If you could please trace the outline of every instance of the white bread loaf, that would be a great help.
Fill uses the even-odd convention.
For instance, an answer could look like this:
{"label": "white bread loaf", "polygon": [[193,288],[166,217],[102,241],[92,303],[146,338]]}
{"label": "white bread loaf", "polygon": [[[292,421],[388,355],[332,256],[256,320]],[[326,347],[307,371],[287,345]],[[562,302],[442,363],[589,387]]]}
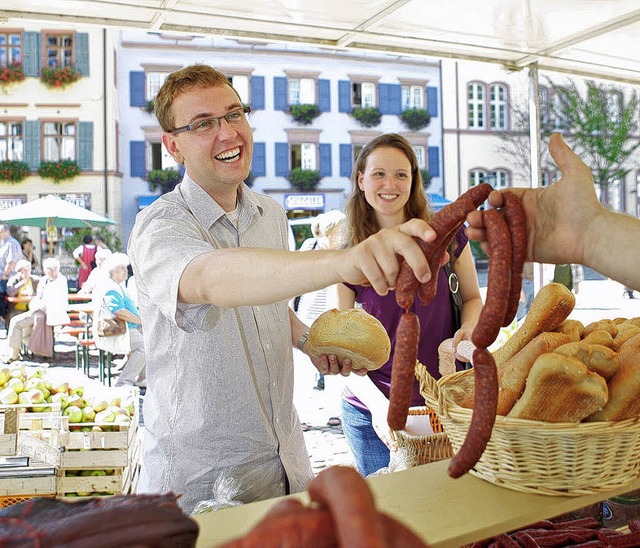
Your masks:
{"label": "white bread loaf", "polygon": [[601,376],[588,370],[586,366],[576,359],[556,353],[547,353],[539,356],[531,368],[523,394],[508,414],[509,417],[551,422],[579,422],[607,403],[608,395],[607,384]]}
{"label": "white bread loaf", "polygon": [[535,337],[544,331],[553,331],[562,324],[572,311],[575,305],[575,295],[565,286],[558,283],[549,283],[541,288],[532,301],[531,306],[522,324],[513,335],[504,345],[492,353],[497,365],[501,365],[527,345]]}
{"label": "white bread loaf", "polygon": [[609,392],[609,399],[604,407],[587,418],[588,421],[618,421],[640,416],[640,335],[636,335],[623,344],[617,354],[621,366],[608,384]]}
{"label": "white bread loaf", "polygon": [[597,373],[603,377],[607,381],[613,377],[620,367],[620,361],[615,351],[608,347],[597,344],[589,344],[582,342],[571,342],[554,349],[557,353],[577,359],[587,366],[590,371]]}
{"label": "white bread loaf", "polygon": [[315,320],[310,329],[307,345],[310,355],[317,356],[335,354],[341,362],[345,357],[350,359],[354,370],[359,369],[376,370],[389,360],[391,347],[389,336],[381,322],[360,308],[341,310],[333,309],[326,311]]}

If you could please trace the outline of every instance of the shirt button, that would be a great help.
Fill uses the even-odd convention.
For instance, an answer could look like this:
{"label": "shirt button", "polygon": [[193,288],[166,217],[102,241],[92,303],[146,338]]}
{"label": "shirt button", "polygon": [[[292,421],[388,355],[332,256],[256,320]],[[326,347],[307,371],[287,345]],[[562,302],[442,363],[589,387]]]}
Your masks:
{"label": "shirt button", "polygon": [[272,382],[272,387],[276,387],[276,382]]}
{"label": "shirt button", "polygon": [[256,311],[260,311],[261,309],[261,307],[259,306],[254,307],[256,308]]}
{"label": "shirt button", "polygon": [[276,418],[275,420],[276,424],[279,424],[280,421],[279,418]]}
{"label": "shirt button", "polygon": [[268,351],[271,347],[270,344],[266,343],[268,344],[265,344],[265,347]]}

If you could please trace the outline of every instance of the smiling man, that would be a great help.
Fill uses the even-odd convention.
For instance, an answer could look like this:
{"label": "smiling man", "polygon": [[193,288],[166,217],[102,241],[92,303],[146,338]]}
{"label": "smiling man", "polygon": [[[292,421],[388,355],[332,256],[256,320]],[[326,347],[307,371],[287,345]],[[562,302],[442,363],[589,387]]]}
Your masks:
{"label": "smiling man", "polygon": [[[289,298],[340,282],[369,283],[382,294],[394,287],[398,269],[398,254],[404,256],[422,282],[429,278],[428,264],[413,237],[431,240],[435,234],[424,221],[414,221],[393,229],[386,229],[349,250],[288,252],[288,226],[283,208],[271,198],[253,191],[243,184],[251,165],[253,137],[246,107],[223,74],[206,65],[192,65],[170,74],[155,99],[155,112],[163,131],[163,144],[176,161],[185,166],[183,182],[138,214],[128,248],[137,285],[147,361],[147,389],[144,405],[146,435],[139,491],[144,492],[175,492],[183,495],[179,502],[187,512],[203,499],[227,500],[229,491],[216,492],[221,479],[231,479],[235,499],[245,503],[304,490],[312,474],[298,417],[293,406],[293,345],[306,352],[307,327],[287,305]],[[321,374],[351,374],[352,365],[349,359],[340,364],[334,355],[311,359]]]}

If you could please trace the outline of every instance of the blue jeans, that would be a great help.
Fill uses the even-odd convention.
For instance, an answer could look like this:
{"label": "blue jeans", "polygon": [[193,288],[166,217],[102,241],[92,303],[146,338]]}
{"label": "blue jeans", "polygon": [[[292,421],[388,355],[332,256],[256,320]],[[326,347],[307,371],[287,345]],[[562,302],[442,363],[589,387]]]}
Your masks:
{"label": "blue jeans", "polygon": [[342,428],[353,455],[357,469],[361,475],[365,477],[389,465],[390,459],[390,451],[376,433],[372,425],[372,418],[370,412],[358,408],[343,400],[342,405]]}

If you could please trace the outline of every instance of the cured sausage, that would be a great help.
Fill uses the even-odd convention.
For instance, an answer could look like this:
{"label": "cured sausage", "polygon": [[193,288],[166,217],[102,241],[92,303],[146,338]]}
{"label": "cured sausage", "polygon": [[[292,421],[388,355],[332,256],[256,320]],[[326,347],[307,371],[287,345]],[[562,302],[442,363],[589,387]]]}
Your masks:
{"label": "cured sausage", "polygon": [[475,393],[473,414],[468,432],[461,448],[454,456],[450,462],[448,469],[449,475],[454,478],[460,477],[470,470],[477,462],[481,456],[491,436],[493,425],[495,421],[498,398],[498,382],[496,365],[490,352],[485,348],[475,348],[474,353],[474,371]]}
{"label": "cured sausage", "polygon": [[520,199],[510,191],[503,192],[504,207],[500,210],[504,213],[511,237],[512,259],[512,268],[511,283],[506,314],[502,326],[506,327],[512,322],[517,312],[522,286],[522,278],[523,268],[526,256],[526,217]]}
{"label": "cured sausage", "polygon": [[391,383],[387,421],[390,428],[394,430],[401,430],[405,427],[412,394],[415,375],[415,369],[418,353],[418,346],[420,327],[418,318],[414,313],[406,311],[401,317],[397,328],[394,355],[392,364]]}
{"label": "cured sausage", "polygon": [[471,339],[475,346],[481,348],[486,348],[491,345],[498,335],[504,320],[508,303],[510,283],[512,270],[512,260],[511,239],[506,221],[497,210],[492,209],[483,212],[483,221],[486,229],[490,247],[490,257],[486,301],[482,309],[476,326],[472,334]]}

